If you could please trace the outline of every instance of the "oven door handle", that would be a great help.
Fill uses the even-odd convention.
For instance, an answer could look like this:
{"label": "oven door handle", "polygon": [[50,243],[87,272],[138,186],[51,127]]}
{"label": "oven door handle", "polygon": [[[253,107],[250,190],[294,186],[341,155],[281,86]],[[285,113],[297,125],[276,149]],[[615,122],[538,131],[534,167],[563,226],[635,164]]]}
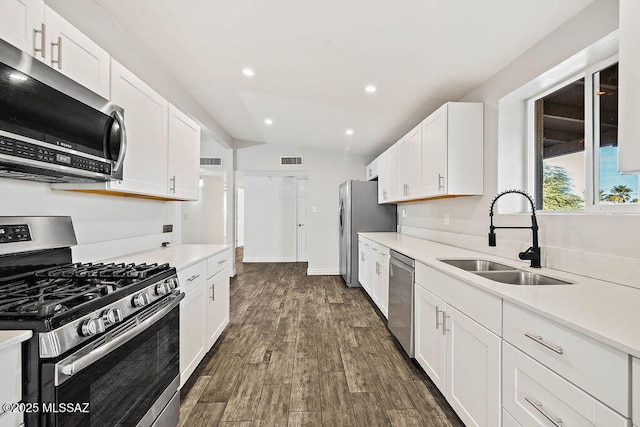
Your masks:
{"label": "oven door handle", "polygon": [[175,293],[171,302],[154,314],[142,321],[139,321],[140,312],[136,317],[138,321],[136,326],[112,340],[92,350],[88,353],[83,355],[78,355],[82,350],[75,354],[71,355],[59,362],[55,366],[55,385],[58,386],[62,384],[71,377],[80,372],[98,360],[121,346],[150,327],[176,307],[184,297],[185,293]]}

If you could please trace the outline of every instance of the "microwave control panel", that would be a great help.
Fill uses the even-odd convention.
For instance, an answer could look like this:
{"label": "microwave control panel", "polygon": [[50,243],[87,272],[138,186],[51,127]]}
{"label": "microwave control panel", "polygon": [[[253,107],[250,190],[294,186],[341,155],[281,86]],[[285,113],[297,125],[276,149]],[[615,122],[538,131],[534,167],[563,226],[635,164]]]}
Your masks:
{"label": "microwave control panel", "polygon": [[25,223],[21,225],[4,225],[0,226],[0,244],[7,243],[32,241],[29,228]]}
{"label": "microwave control panel", "polygon": [[111,175],[111,164],[64,152],[50,148],[43,147],[39,145],[9,138],[0,135],[0,154],[9,155],[29,159],[36,161],[65,166],[73,168],[107,175]]}

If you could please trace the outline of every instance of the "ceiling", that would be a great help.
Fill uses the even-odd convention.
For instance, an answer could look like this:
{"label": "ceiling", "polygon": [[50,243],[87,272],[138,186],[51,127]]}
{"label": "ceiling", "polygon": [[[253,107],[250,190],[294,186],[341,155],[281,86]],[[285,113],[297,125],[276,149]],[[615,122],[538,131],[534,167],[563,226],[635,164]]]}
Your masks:
{"label": "ceiling", "polygon": [[[377,155],[445,101],[457,100],[490,77],[594,0],[401,0],[334,0],[312,1],[288,0],[94,0],[136,40],[162,63],[176,79],[235,139],[265,143],[309,146],[345,150],[356,154]],[[256,72],[252,78],[245,77],[241,71],[248,66]],[[367,84],[374,84],[378,90],[370,95],[363,90]],[[353,129],[353,136],[345,135],[346,129]],[[274,122],[271,126],[264,124],[268,117]]]}

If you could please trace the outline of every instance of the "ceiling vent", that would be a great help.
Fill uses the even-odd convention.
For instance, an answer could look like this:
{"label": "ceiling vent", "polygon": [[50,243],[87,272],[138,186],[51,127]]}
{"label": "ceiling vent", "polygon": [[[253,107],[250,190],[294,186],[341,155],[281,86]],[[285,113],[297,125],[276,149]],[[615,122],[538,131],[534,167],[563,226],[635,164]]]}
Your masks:
{"label": "ceiling vent", "polygon": [[203,166],[222,166],[222,158],[218,157],[212,157],[210,158],[200,158],[200,165]]}
{"label": "ceiling vent", "polygon": [[303,165],[303,158],[302,156],[298,156],[296,157],[281,157],[280,160],[280,164],[283,166],[294,166]]}

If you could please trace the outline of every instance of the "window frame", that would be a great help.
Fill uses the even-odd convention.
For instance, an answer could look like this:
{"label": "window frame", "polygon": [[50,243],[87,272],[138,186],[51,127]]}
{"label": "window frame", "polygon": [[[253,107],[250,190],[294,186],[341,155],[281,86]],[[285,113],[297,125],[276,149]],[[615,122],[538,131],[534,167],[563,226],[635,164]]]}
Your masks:
{"label": "window frame", "polygon": [[584,174],[585,192],[583,197],[584,201],[584,208],[580,210],[538,210],[539,214],[575,214],[612,213],[640,213],[640,203],[630,204],[598,204],[596,198],[596,190],[599,186],[599,157],[595,144],[600,142],[596,134],[598,112],[594,111],[594,99],[595,95],[594,84],[594,74],[605,69],[619,61],[617,53],[603,60],[584,66],[581,71],[559,79],[548,87],[525,100],[526,120],[526,130],[527,186],[530,194],[537,194],[537,182],[536,175],[537,161],[536,132],[536,101],[579,79],[584,78],[585,94],[584,104],[585,130],[585,149]]}

